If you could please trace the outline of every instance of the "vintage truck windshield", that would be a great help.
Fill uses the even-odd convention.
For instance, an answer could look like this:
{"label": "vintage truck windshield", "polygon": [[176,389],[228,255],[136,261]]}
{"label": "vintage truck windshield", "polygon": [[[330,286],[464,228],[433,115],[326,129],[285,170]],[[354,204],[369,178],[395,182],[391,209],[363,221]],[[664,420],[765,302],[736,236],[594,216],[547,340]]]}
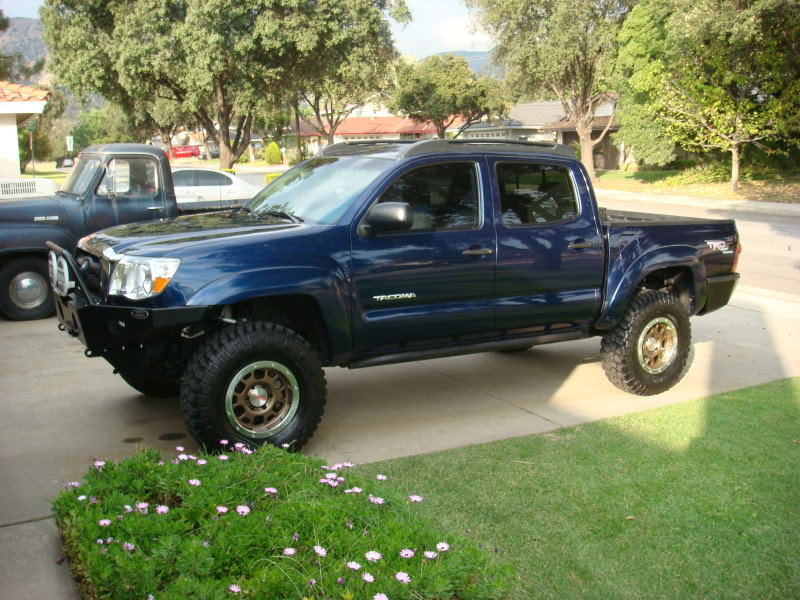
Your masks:
{"label": "vintage truck windshield", "polygon": [[326,224],[335,223],[345,211],[350,204],[388,165],[387,159],[359,157],[317,157],[296,166],[257,194],[246,207],[257,215],[272,213],[284,213],[308,221]]}
{"label": "vintage truck windshield", "polygon": [[72,169],[60,191],[74,195],[79,196],[85,193],[92,182],[101,166],[101,161],[95,158],[81,157]]}

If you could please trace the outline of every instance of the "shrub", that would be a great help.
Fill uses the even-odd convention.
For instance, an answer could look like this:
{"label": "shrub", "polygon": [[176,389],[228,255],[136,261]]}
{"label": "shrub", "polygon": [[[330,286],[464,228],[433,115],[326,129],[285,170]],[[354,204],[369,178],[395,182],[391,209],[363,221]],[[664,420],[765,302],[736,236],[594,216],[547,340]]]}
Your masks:
{"label": "shrub", "polygon": [[265,185],[269,185],[271,183],[281,175],[281,173],[269,173],[264,175],[264,181]]}
{"label": "shrub", "polygon": [[264,151],[264,156],[267,163],[273,165],[282,164],[282,157],[280,148],[276,142],[272,141],[267,146]]}
{"label": "shrub", "polygon": [[299,163],[302,159],[300,155],[296,149],[291,149],[286,151],[287,159],[287,165],[293,166]]}
{"label": "shrub", "polygon": [[469,599],[493,599],[505,597],[507,569],[496,566],[471,542],[434,530],[420,518],[418,498],[399,493],[388,482],[347,473],[348,464],[324,465],[319,459],[297,455],[267,445],[254,454],[242,446],[229,448],[227,455],[190,456],[179,446],[177,458],[163,460],[155,449],[143,451],[119,463],[96,461],[82,482],[72,482],[55,498],[54,509],[72,567],[85,598],[141,599],[230,598],[237,597],[273,599],[303,598],[349,600],[385,594],[392,600],[448,598]]}
{"label": "shrub", "polygon": [[687,169],[676,175],[671,176],[661,181],[660,185],[669,186],[677,186],[697,184],[722,183],[729,181],[731,176],[729,167],[716,163],[712,163]]}
{"label": "shrub", "polygon": [[239,157],[236,161],[237,164],[245,164],[250,162],[249,156],[249,152],[245,150]]}
{"label": "shrub", "polygon": [[229,168],[224,168],[226,169],[222,169],[222,171],[230,174],[234,174],[236,173],[235,169]]}

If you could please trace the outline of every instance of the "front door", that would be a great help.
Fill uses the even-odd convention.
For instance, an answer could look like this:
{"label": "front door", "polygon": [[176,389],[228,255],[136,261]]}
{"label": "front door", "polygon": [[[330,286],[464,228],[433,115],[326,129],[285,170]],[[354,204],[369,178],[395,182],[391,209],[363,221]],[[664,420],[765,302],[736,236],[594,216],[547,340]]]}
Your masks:
{"label": "front door", "polygon": [[366,235],[353,228],[351,274],[356,297],[353,313],[354,352],[357,356],[375,352],[386,353],[447,344],[488,335],[493,328],[493,294],[496,242],[490,206],[490,188],[482,184],[488,179],[480,174],[486,163],[482,159],[464,159],[459,161],[424,164],[405,170],[385,187],[376,202],[408,202],[414,211],[414,224],[410,230]]}
{"label": "front door", "polygon": [[101,206],[112,222],[111,226],[166,217],[166,209],[160,187],[157,161],[151,158],[139,157],[122,157],[112,159],[107,166],[105,175],[99,184],[95,193],[95,200],[98,210]]}

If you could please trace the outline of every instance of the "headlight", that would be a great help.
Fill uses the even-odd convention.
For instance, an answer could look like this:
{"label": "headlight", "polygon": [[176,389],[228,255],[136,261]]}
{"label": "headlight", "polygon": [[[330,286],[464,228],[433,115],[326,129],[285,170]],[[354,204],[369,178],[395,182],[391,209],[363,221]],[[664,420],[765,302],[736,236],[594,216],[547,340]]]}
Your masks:
{"label": "headlight", "polygon": [[122,254],[115,265],[110,280],[108,294],[113,295],[120,295],[132,300],[138,300],[155,296],[164,290],[174,275],[180,264],[180,260],[171,258],[153,258],[129,256]]}

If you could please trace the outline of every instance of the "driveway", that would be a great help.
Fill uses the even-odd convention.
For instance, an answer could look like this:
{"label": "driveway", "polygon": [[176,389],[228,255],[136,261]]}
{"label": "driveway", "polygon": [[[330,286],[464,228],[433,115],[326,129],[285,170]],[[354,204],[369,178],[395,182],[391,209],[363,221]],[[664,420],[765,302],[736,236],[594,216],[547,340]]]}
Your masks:
{"label": "driveway", "polygon": [[[358,370],[328,369],[329,399],[323,422],[306,451],[336,461],[364,462],[537,433],[800,374],[800,312],[797,308],[798,295],[750,286],[735,294],[731,305],[706,317],[693,319],[695,360],[686,378],[670,392],[645,399],[621,393],[606,380],[599,363],[599,341],[595,339],[544,346],[519,354],[490,353]],[[92,458],[121,459],[143,444],[168,451],[178,443],[193,449],[182,422],[176,401],[143,397],[126,385],[102,359],[86,359],[79,344],[57,330],[55,319],[23,323],[0,321],[0,421],[3,425],[0,451],[0,581],[4,582],[2,598],[76,598],[66,565],[57,563],[62,553],[49,512],[49,502],[63,481],[81,478]]]}

